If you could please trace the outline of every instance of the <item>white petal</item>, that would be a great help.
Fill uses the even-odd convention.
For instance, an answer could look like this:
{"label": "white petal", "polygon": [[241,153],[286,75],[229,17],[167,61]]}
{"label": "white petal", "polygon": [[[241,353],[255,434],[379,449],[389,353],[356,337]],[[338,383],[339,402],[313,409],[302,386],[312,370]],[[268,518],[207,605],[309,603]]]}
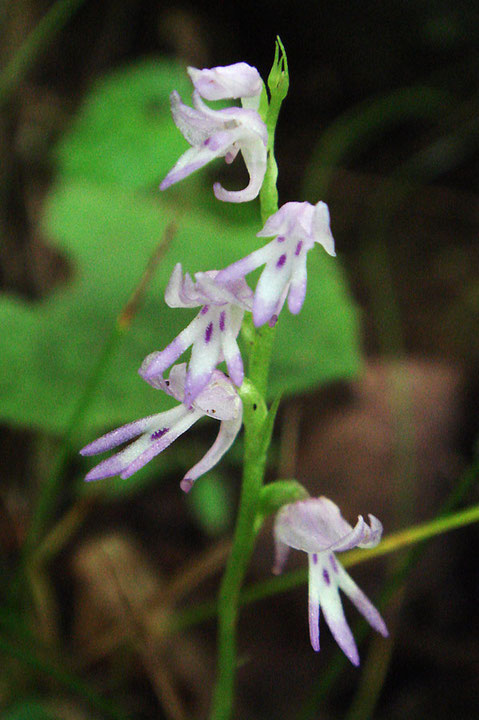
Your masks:
{"label": "white petal", "polygon": [[229,283],[244,277],[247,274],[264,264],[275,255],[275,244],[273,240],[273,243],[269,243],[232,264],[218,273],[216,280],[219,283]]}
{"label": "white petal", "polygon": [[257,237],[269,237],[281,235],[287,236],[292,235],[298,236],[305,235],[309,235],[311,230],[311,221],[313,213],[313,207],[307,202],[290,202],[284,204],[278,211],[268,218],[262,230],[257,233]]}
{"label": "white petal", "polygon": [[358,610],[365,618],[371,626],[383,636],[387,638],[388,634],[386,624],[378,611],[364,593],[357,585],[348,573],[344,569],[340,563],[336,559],[337,567],[337,580],[340,588],[350,599]]}
{"label": "white petal", "polygon": [[300,312],[304,302],[307,286],[307,268],[306,264],[307,258],[307,251],[303,250],[299,257],[295,258],[294,263],[289,290],[288,299],[288,306],[291,313],[296,314]]}
{"label": "white petal", "polygon": [[239,141],[240,147],[249,176],[249,183],[242,191],[229,191],[222,187],[220,183],[215,183],[213,187],[214,193],[217,199],[228,202],[246,202],[252,200],[257,197],[261,189],[266,171],[267,161],[267,154],[266,147],[261,137],[255,134],[252,134]]}
{"label": "white petal", "polygon": [[370,527],[366,526],[366,531],[365,536],[362,541],[358,543],[358,547],[365,548],[369,548],[374,547],[380,542],[383,530],[382,523],[373,515],[369,514]]}
{"label": "white petal", "polygon": [[335,245],[330,226],[330,216],[328,207],[324,202],[320,201],[315,206],[312,225],[312,230],[315,242],[316,242],[322,245],[328,254],[335,257]]}
{"label": "white petal", "polygon": [[224,156],[227,152],[231,144],[235,139],[234,131],[220,131],[215,134],[210,136],[200,145],[188,149],[180,158],[164,179],[160,185],[160,189],[163,190],[180,181],[216,158]]}
{"label": "white petal", "polygon": [[202,410],[203,413],[220,420],[232,420],[242,414],[242,403],[240,398],[232,383],[221,371],[215,370],[212,375],[211,379],[206,388],[200,392],[195,401],[194,406]]}
{"label": "white petal", "polygon": [[187,71],[197,91],[207,100],[234,99],[245,97],[254,97],[261,94],[263,84],[257,69],[243,62],[226,66],[220,66],[210,69],[204,69],[200,70],[189,66]]}
{"label": "white petal", "polygon": [[316,555],[308,555],[309,566],[308,589],[308,609],[309,629],[311,645],[315,651],[320,651],[320,632],[319,628],[320,610],[320,578]]}
{"label": "white petal", "polygon": [[151,379],[154,385],[155,376],[162,375],[164,371],[176,361],[188,347],[194,343],[196,339],[203,331],[205,323],[201,311],[188,326],[162,351],[152,353],[145,358],[139,370],[139,374],[149,383]]}
{"label": "white petal", "polygon": [[191,488],[196,479],[208,471],[219,462],[222,457],[232,445],[241,427],[242,421],[242,412],[238,416],[228,421],[222,421],[218,435],[214,443],[205,455],[185,476],[181,482],[180,486],[186,492]]}
{"label": "white petal", "polygon": [[202,317],[202,327],[201,332],[197,334],[193,345],[185,383],[185,402],[189,407],[193,403],[198,394],[206,387],[219,360],[221,349],[220,332],[218,324],[218,308],[213,308]]}
{"label": "white petal", "polygon": [[343,519],[337,506],[329,499],[323,497],[319,498],[311,498],[284,506],[279,512],[276,517],[274,532],[280,539],[291,547],[311,553],[320,553],[330,548],[352,532],[352,527]]}
{"label": "white petal", "polygon": [[165,301],[169,307],[173,308],[184,307],[193,307],[204,304],[202,299],[196,290],[192,280],[187,272],[183,280],[183,276],[181,263],[177,263],[174,268],[170,277],[165,293]]}
{"label": "white petal", "polygon": [[345,617],[336,581],[330,569],[321,562],[325,556],[318,556],[318,560],[314,570],[317,586],[317,591],[319,595],[319,602],[325,619],[336,641],[351,662],[355,665],[359,665],[359,656],[356,644],[353,636]]}
{"label": "white petal", "polygon": [[[135,473],[156,456],[172,444],[176,439],[193,425],[202,415],[201,411],[195,410],[188,410],[184,406],[180,406],[181,415],[175,424],[163,435],[157,440],[153,440],[151,436],[147,436],[148,446],[144,448],[141,454],[135,453],[135,457],[131,459],[127,466],[120,474],[121,479],[126,479]],[[127,448],[125,453],[131,448]]]}
{"label": "white petal", "polygon": [[253,305],[253,317],[255,325],[258,327],[269,321],[277,309],[279,301],[290,281],[293,261],[293,253],[288,243],[284,243],[284,253],[279,248],[275,257],[269,260],[261,275],[256,287]]}
{"label": "white petal", "polygon": [[174,122],[189,144],[193,146],[199,146],[210,136],[224,127],[224,121],[218,116],[214,114],[204,113],[202,109],[192,108],[182,102],[178,93],[175,91],[170,94],[171,108]]}

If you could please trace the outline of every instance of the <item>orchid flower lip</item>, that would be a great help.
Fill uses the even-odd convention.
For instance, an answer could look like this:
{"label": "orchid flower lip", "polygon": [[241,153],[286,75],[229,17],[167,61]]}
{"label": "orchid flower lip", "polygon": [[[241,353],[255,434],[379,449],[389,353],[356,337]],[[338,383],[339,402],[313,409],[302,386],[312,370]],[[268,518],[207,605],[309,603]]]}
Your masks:
{"label": "orchid flower lip", "polygon": [[319,650],[319,615],[321,606],[324,618],[340,647],[354,665],[359,665],[359,656],[353,636],[345,618],[338,590],[343,591],[375,630],[385,637],[389,634],[385,623],[379,612],[351,578],[336,558],[335,553],[358,547],[366,548],[376,546],[381,539],[382,525],[373,515],[369,515],[369,526],[360,515],[356,524],[353,528],[342,516],[338,507],[329,499],[322,497],[303,500],[283,506],[276,517],[274,529],[276,552],[273,572],[278,574],[284,566],[290,547],[308,552],[309,564],[309,619],[311,644],[315,650]]}
{"label": "orchid flower lip", "polygon": [[253,319],[255,326],[259,327],[266,323],[274,325],[287,299],[290,312],[295,315],[301,311],[305,299],[307,286],[307,255],[316,243],[322,245],[327,254],[334,255],[334,243],[329,224],[329,212],[325,203],[320,201],[314,206],[307,202],[290,202],[285,204],[267,220],[263,228],[257,233],[257,237],[273,237],[271,241],[218,273],[217,282],[224,283],[239,279],[264,265],[263,269],[255,290],[253,304]]}
{"label": "orchid flower lip", "polygon": [[217,271],[200,272],[196,273],[194,283],[188,273],[183,276],[181,264],[177,263],[172,272],[165,294],[165,300],[170,307],[201,308],[189,325],[161,351],[154,352],[147,356],[139,370],[140,375],[149,383],[156,387],[158,378],[162,377],[166,369],[175,362],[188,348],[192,347],[184,388],[185,394],[182,400],[191,408],[196,398],[208,384],[217,365],[224,360],[231,379],[238,387],[242,384],[244,376],[243,362],[237,341],[245,310],[252,310],[253,293],[243,278],[222,284],[216,282]]}

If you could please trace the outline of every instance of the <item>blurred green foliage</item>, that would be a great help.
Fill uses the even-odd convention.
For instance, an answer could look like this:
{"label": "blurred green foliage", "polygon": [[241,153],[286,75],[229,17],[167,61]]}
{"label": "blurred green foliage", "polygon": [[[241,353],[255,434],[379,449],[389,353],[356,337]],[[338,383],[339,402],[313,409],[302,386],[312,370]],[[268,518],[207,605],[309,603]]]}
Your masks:
{"label": "blurred green foliage", "polygon": [[[61,434],[81,396],[95,360],[121,310],[170,220],[177,220],[178,231],[147,294],[146,300],[109,368],[84,425],[85,436],[163,408],[165,397],[141,380],[136,371],[146,354],[166,346],[195,313],[167,308],[162,295],[174,264],[180,260],[188,272],[222,267],[258,247],[259,213],[255,219],[251,207],[229,207],[214,200],[208,172],[199,173],[162,195],[156,186],[187,146],[171,119],[168,97],[176,87],[186,102],[192,92],[183,67],[159,60],[143,62],[112,74],[93,88],[56,152],[58,175],[44,206],[43,234],[68,260],[71,272],[68,282],[42,301],[32,304],[4,294],[0,303],[0,363],[0,418],[10,423]],[[272,372],[271,393],[303,391],[319,383],[356,373],[359,360],[356,314],[346,290],[339,263],[317,250],[310,253],[308,292],[304,308],[297,318],[285,312],[280,320]],[[218,175],[220,162],[209,172]]]}
{"label": "blurred green foliage", "polygon": [[31,701],[24,701],[16,705],[1,715],[1,720],[27,720],[58,720],[58,716],[46,710],[39,702],[33,700]]}

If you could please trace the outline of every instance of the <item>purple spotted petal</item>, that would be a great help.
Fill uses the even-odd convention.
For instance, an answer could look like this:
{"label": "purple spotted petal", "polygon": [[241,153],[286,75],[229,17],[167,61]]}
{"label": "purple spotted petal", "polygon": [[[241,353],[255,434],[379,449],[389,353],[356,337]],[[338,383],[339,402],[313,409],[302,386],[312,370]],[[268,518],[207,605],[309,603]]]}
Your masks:
{"label": "purple spotted petal", "polygon": [[[115,447],[142,433],[140,438],[115,455],[101,462],[87,473],[86,480],[96,480],[120,474],[123,478],[125,472],[149,451],[152,446],[156,448],[155,455],[159,453],[173,441],[177,435],[174,429],[179,427],[187,415],[192,416],[184,406],[179,406],[163,413],[151,416],[124,426],[105,435],[84,448],[81,452],[85,455],[93,455]],[[193,422],[202,414],[197,412]],[[137,469],[145,464],[148,460],[140,463]]]}
{"label": "purple spotted petal", "polygon": [[337,585],[334,581],[329,573],[329,569],[323,565],[319,557],[317,563],[311,562],[310,567],[309,583],[314,585],[314,592],[319,598],[319,602],[324,618],[330,629],[333,636],[338,644],[351,662],[358,667],[359,663],[359,656],[356,644],[353,636],[345,617]]}
{"label": "purple spotted petal", "polygon": [[127,479],[149,462],[157,455],[171,445],[174,441],[191,427],[202,415],[201,411],[197,410],[185,410],[184,406],[180,406],[183,415],[168,432],[162,435],[157,439],[153,440],[150,436],[150,444],[141,453],[136,456],[120,474],[121,479]]}
{"label": "purple spotted petal", "polygon": [[210,380],[220,358],[221,348],[221,341],[219,328],[216,319],[216,313],[211,312],[205,315],[203,319],[202,331],[195,339],[192,350],[185,383],[185,403],[190,407],[197,396],[206,386]]}
{"label": "purple spotted petal", "polygon": [[277,253],[274,262],[268,262],[260,277],[256,289],[253,304],[253,316],[254,324],[258,327],[269,321],[273,314],[278,314],[278,306],[280,297],[284,300],[289,284],[293,259],[292,254],[286,247],[284,253]]}

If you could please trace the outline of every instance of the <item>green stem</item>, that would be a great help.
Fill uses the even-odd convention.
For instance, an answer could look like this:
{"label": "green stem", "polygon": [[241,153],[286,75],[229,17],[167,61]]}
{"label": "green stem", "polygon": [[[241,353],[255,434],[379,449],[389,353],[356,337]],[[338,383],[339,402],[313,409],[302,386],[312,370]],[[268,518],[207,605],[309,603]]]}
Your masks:
{"label": "green stem", "polygon": [[[213,698],[211,720],[229,720],[233,710],[235,675],[237,660],[237,625],[240,603],[241,588],[253,549],[256,535],[255,524],[260,492],[264,479],[268,449],[271,437],[273,410],[269,417],[265,402],[271,357],[275,332],[273,328],[263,327],[255,331],[249,363],[249,384],[244,383],[241,395],[243,400],[245,437],[244,463],[241,495],[232,548],[220,589],[218,604],[218,675]],[[268,166],[260,196],[261,216],[264,223],[269,216],[278,210],[277,177],[277,168],[274,156],[274,134],[280,108],[288,87],[287,63],[283,47],[278,39],[276,46],[275,59],[268,83],[271,95],[265,121],[268,131]]]}
{"label": "green stem", "polygon": [[221,586],[218,604],[218,677],[213,700],[213,705],[211,717],[215,720],[225,720],[231,716],[233,705],[237,650],[236,632],[241,588],[246,570],[254,547],[255,535],[253,528],[260,491],[263,481],[266,458],[266,450],[259,458],[255,451],[259,441],[255,422],[245,422],[245,457],[240,504],[232,549]]}

